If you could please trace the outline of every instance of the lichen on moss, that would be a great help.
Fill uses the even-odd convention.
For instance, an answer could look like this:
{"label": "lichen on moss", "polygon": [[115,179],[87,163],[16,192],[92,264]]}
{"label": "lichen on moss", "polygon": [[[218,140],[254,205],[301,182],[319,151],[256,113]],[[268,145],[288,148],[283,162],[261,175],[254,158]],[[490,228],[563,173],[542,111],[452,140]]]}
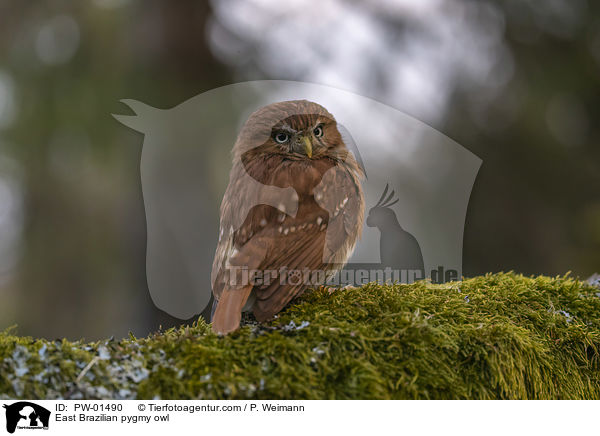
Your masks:
{"label": "lichen on moss", "polygon": [[6,398],[136,399],[243,399],[247,398],[266,399],[551,399],[600,399],[600,299],[595,288],[570,277],[526,277],[512,273],[499,273],[443,285],[420,282],[409,285],[367,285],[361,288],[340,290],[320,289],[306,294],[269,323],[245,327],[226,337],[215,336],[202,318],[190,327],[160,331],[145,338],[130,337],[119,341],[107,340],[93,343],[38,340],[15,336],[9,331],[0,334],[0,395]]}

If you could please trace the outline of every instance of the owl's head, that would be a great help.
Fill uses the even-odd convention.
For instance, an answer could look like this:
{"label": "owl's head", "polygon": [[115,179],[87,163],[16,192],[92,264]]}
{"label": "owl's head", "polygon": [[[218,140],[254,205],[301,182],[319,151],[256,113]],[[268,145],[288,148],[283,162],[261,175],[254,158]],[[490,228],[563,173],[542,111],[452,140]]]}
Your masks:
{"label": "owl's head", "polygon": [[254,156],[264,154],[269,155],[278,154],[294,160],[311,159],[317,159],[327,156],[334,157],[347,149],[338,130],[335,118],[323,107],[316,103],[305,100],[296,100],[273,103],[254,112],[248,119],[243,127],[236,144],[236,150],[240,155],[250,151]]}

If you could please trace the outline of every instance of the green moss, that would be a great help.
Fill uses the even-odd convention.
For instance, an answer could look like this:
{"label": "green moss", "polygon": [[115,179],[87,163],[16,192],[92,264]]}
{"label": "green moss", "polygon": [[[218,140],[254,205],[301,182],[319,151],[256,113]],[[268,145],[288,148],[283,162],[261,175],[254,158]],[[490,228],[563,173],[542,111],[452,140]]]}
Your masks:
{"label": "green moss", "polygon": [[479,277],[447,285],[417,284],[385,286],[371,284],[359,289],[329,291],[324,288],[308,294],[266,325],[248,326],[226,337],[215,336],[203,319],[191,327],[158,332],[146,338],[91,343],[37,340],[13,336],[8,332],[0,333],[0,394],[12,398],[163,398],[362,399],[379,398],[481,399],[526,398],[549,399],[600,399],[600,299],[596,294],[598,289],[571,278],[525,277],[511,272]]}

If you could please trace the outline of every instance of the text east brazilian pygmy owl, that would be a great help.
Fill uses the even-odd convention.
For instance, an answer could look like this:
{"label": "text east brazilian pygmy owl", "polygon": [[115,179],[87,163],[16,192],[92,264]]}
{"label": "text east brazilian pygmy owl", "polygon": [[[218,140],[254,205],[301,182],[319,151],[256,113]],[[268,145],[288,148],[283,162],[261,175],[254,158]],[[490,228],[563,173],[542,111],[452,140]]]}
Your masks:
{"label": "text east brazilian pygmy owl", "polygon": [[361,234],[364,212],[364,200],[360,182],[363,172],[344,142],[333,116],[321,105],[304,100],[273,103],[252,113],[242,128],[233,149],[233,164],[228,185],[220,208],[220,233],[211,275],[216,306],[212,320],[213,330],[224,334],[239,328],[242,311],[252,311],[259,323],[270,319],[309,287],[318,286],[345,264]]}

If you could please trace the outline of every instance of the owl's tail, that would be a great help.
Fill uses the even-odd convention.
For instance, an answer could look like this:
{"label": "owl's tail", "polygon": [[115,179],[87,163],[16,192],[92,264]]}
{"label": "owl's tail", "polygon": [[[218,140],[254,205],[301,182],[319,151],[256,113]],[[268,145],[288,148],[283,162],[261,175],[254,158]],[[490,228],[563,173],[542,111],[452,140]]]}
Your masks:
{"label": "owl's tail", "polygon": [[252,290],[253,286],[249,285],[242,288],[236,289],[225,289],[222,293],[217,303],[212,320],[212,327],[213,331],[219,334],[227,334],[238,329],[240,324],[242,310]]}

